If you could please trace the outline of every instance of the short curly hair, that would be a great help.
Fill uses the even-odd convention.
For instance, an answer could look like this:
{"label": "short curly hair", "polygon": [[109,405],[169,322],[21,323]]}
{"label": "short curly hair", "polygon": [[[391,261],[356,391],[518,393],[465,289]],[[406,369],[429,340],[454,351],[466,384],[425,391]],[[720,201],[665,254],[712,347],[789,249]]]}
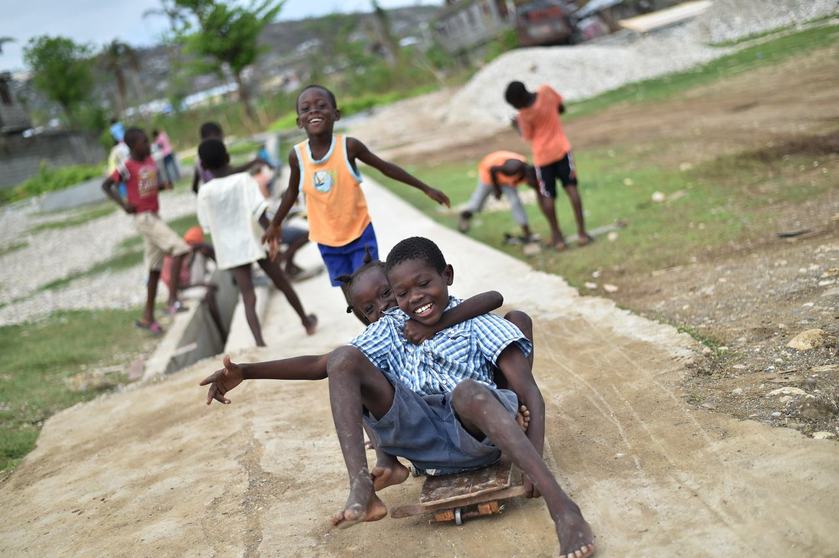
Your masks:
{"label": "short curly hair", "polygon": [[437,245],[432,241],[423,237],[411,237],[403,240],[396,244],[387,256],[385,266],[385,271],[390,272],[396,265],[409,260],[422,260],[441,274],[446,269],[447,263],[442,253]]}

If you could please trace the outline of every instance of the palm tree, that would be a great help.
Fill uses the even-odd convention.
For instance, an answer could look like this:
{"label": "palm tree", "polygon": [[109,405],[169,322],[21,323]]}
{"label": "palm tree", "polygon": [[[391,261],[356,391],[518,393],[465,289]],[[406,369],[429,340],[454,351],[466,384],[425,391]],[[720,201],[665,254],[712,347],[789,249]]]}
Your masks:
{"label": "palm tree", "polygon": [[3,45],[7,43],[16,42],[16,39],[7,36],[4,36],[0,37],[0,54],[2,54],[3,50]]}
{"label": "palm tree", "polygon": [[140,68],[139,58],[136,51],[130,46],[116,39],[105,46],[101,52],[100,57],[105,68],[109,72],[114,75],[117,97],[117,114],[121,114],[125,108],[127,90],[126,77],[126,69],[132,69],[138,73]]}

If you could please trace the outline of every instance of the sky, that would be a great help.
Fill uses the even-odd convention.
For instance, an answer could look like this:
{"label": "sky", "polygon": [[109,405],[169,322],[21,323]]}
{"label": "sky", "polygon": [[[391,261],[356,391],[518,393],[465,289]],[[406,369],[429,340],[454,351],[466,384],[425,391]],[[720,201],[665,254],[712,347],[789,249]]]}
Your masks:
{"label": "sky", "polygon": [[[142,17],[146,10],[160,8],[160,0],[26,0],[0,0],[0,37],[13,37],[15,42],[3,44],[0,59],[0,71],[15,71],[24,69],[23,48],[30,38],[41,35],[62,35],[79,42],[100,46],[116,38],[134,46],[146,46],[156,44],[168,25],[164,17]],[[279,19],[299,19],[336,12],[370,11],[370,0],[287,0],[280,13]],[[419,5],[440,5],[441,0],[379,0],[380,5],[385,8]]]}

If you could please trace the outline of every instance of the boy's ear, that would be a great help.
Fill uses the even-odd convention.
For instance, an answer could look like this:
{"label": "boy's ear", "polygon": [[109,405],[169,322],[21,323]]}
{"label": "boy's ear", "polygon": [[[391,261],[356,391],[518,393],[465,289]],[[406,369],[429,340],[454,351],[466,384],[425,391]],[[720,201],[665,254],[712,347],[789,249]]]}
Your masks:
{"label": "boy's ear", "polygon": [[446,281],[447,286],[451,286],[453,284],[454,274],[454,270],[452,265],[448,264],[445,268],[441,274]]}
{"label": "boy's ear", "polygon": [[300,116],[298,113],[296,120],[296,124],[298,128],[299,129],[303,129],[303,125],[300,118]]}
{"label": "boy's ear", "polygon": [[335,116],[334,120],[340,120],[341,116],[341,112],[340,109],[336,108],[335,109]]}

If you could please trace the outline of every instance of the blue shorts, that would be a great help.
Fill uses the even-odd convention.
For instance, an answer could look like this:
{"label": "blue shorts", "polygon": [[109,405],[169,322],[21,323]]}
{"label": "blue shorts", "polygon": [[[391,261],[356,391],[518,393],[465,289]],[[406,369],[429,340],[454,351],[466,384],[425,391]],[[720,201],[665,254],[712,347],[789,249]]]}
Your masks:
{"label": "blue shorts", "polygon": [[[451,404],[451,394],[419,395],[396,380],[394,384],[394,397],[392,406],[380,420],[366,414],[364,420],[375,439],[376,446],[388,454],[409,459],[417,468],[425,470],[430,474],[452,474],[484,467],[497,462],[502,454],[488,439],[477,440],[460,423]],[[513,418],[518,411],[518,401],[515,393],[505,389],[492,389],[492,392]]]}
{"label": "blue shorts", "polygon": [[337,281],[337,277],[344,275],[350,275],[364,264],[366,249],[368,247],[374,261],[378,259],[378,249],[376,236],[371,222],[359,238],[343,246],[337,247],[329,246],[317,243],[329,276],[332,286],[340,286],[341,282]]}

